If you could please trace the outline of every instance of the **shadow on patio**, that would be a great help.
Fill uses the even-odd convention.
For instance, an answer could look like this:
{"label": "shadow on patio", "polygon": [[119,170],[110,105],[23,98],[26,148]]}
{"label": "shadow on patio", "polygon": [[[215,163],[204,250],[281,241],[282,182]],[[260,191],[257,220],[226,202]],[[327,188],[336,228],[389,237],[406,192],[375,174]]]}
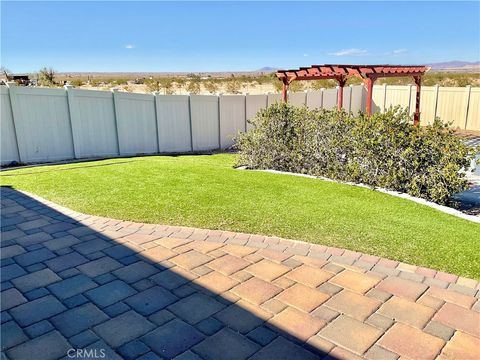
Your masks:
{"label": "shadow on patio", "polygon": [[[328,299],[328,295],[299,284],[294,285],[302,288],[304,299],[297,299],[294,291],[283,290],[295,282],[283,275],[292,269],[281,262],[282,253],[263,251],[263,257],[250,248],[217,242],[203,241],[201,234],[174,237],[167,227],[132,225],[117,229],[118,221],[105,219],[104,223],[88,227],[79,221],[11,188],[2,187],[2,358],[15,359],[99,358],[152,359],[156,357],[186,359],[313,359],[325,357],[334,346],[316,335],[327,321],[308,314]],[[304,311],[283,304],[275,296],[300,304]],[[327,357],[335,358],[335,351]]]}

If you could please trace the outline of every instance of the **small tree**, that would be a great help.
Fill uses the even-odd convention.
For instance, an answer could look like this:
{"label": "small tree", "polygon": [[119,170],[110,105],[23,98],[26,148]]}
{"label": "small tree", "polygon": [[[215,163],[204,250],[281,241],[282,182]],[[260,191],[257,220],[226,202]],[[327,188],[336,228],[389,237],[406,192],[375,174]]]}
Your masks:
{"label": "small tree", "polygon": [[70,81],[70,83],[72,86],[79,87],[85,84],[84,83],[81,79],[74,79]]}
{"label": "small tree", "polygon": [[56,71],[51,68],[44,67],[38,71],[38,81],[41,86],[53,86],[57,83],[55,83],[55,79],[56,73],[54,72]]}
{"label": "small tree", "polygon": [[11,71],[8,69],[2,66],[0,69],[1,72],[4,77],[5,75],[5,79],[8,81],[11,81],[12,77],[11,75]]}
{"label": "small tree", "polygon": [[282,89],[283,85],[281,81],[277,78],[276,77],[272,79],[272,84],[274,87],[276,91],[280,92]]}
{"label": "small tree", "polygon": [[193,78],[195,79],[192,79],[188,82],[187,91],[188,92],[192,94],[199,94],[201,89],[200,83],[199,79]]}
{"label": "small tree", "polygon": [[229,93],[235,94],[239,93],[241,86],[240,82],[233,77],[228,81],[226,85],[226,91]]}
{"label": "small tree", "polygon": [[219,88],[217,84],[213,81],[208,81],[204,83],[205,90],[206,89],[209,93],[213,94],[217,93]]}
{"label": "small tree", "polygon": [[149,79],[145,81],[145,83],[146,87],[149,92],[159,92],[161,88],[161,86],[160,82],[156,79]]}
{"label": "small tree", "polygon": [[290,83],[289,87],[289,91],[293,92],[297,92],[305,90],[304,89],[304,83],[300,81],[294,81]]}
{"label": "small tree", "polygon": [[311,88],[313,88],[315,90],[320,90],[323,88],[333,88],[336,86],[336,82],[333,80],[328,79],[324,79],[322,80],[316,80],[311,83]]}
{"label": "small tree", "polygon": [[164,93],[167,95],[173,94],[173,80],[170,78],[163,78],[165,79],[161,79],[160,84],[163,89],[164,89]]}

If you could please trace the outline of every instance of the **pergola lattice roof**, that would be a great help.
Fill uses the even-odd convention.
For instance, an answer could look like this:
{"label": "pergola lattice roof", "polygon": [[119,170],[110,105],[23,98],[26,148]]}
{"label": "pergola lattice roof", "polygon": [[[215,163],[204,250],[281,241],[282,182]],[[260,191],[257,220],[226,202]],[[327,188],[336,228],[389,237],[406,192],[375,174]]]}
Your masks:
{"label": "pergola lattice roof", "polygon": [[343,89],[348,77],[355,76],[361,78],[364,82],[367,89],[367,99],[366,108],[367,114],[371,114],[372,103],[373,85],[376,79],[384,77],[394,77],[411,76],[414,78],[416,86],[416,105],[414,119],[415,124],[419,124],[420,108],[420,96],[421,78],[430,68],[426,66],[408,65],[353,65],[331,64],[326,64],[322,65],[313,65],[309,67],[302,67],[298,69],[282,70],[278,70],[276,74],[279,79],[283,82],[282,98],[286,103],[288,86],[292,81],[299,80],[310,80],[335,79],[339,85],[338,98],[338,108],[341,109],[343,104]]}
{"label": "pergola lattice roof", "polygon": [[356,76],[364,79],[374,77],[376,78],[383,77],[416,76],[420,76],[430,69],[425,66],[401,65],[352,65],[330,64],[325,64],[323,65],[313,65],[309,67],[300,67],[299,69],[289,70],[277,70],[277,77],[281,79],[286,78],[290,80],[304,80],[327,79],[335,79],[342,76]]}

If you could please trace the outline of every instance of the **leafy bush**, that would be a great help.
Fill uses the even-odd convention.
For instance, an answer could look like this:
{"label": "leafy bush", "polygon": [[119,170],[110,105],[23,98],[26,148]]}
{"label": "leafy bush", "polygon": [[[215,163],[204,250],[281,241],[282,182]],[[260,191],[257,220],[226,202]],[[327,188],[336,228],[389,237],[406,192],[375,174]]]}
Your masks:
{"label": "leafy bush", "polygon": [[425,127],[413,127],[407,111],[396,108],[385,113],[368,116],[361,114],[354,116],[338,110],[310,110],[285,104],[275,104],[260,112],[250,121],[253,126],[251,131],[239,135],[236,146],[240,153],[238,164],[258,169],[271,169],[322,176],[343,181],[348,181],[395,190],[443,204],[449,203],[452,194],[464,190],[467,185],[462,169],[469,167],[474,151],[463,143],[448,126],[437,119],[432,125]]}
{"label": "leafy bush", "polygon": [[85,84],[84,83],[81,79],[74,79],[70,81],[70,84],[75,87],[80,87]]}
{"label": "leafy bush", "polygon": [[204,84],[205,89],[211,94],[213,94],[217,93],[219,88],[217,84],[213,81],[206,81]]}
{"label": "leafy bush", "polygon": [[242,85],[237,79],[233,78],[227,82],[225,89],[227,93],[234,94],[238,94],[240,91]]}
{"label": "leafy bush", "polygon": [[38,81],[41,86],[48,86],[50,87],[55,85],[57,83],[55,82],[56,72],[52,68],[48,68],[44,67],[38,71]]}
{"label": "leafy bush", "polygon": [[199,80],[195,78],[191,78],[193,79],[189,81],[187,87],[186,91],[192,94],[199,94],[201,90],[201,85],[200,80]]}

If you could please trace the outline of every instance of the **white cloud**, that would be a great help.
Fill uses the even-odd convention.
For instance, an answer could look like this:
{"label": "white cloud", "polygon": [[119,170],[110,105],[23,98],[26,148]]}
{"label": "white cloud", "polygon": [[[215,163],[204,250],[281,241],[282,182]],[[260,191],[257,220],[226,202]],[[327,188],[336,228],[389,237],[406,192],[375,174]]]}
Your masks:
{"label": "white cloud", "polygon": [[304,57],[308,57],[309,55],[306,53],[303,54]]}
{"label": "white cloud", "polygon": [[407,52],[407,49],[403,48],[399,48],[401,49],[396,49],[389,52],[386,52],[385,55],[390,55],[397,56],[403,54]]}
{"label": "white cloud", "polygon": [[124,46],[126,49],[131,49],[135,48],[135,45],[131,44],[128,44]]}
{"label": "white cloud", "polygon": [[369,54],[368,51],[369,50],[364,49],[351,48],[347,49],[343,49],[336,52],[330,53],[328,53],[328,55],[333,56],[364,56]]}

